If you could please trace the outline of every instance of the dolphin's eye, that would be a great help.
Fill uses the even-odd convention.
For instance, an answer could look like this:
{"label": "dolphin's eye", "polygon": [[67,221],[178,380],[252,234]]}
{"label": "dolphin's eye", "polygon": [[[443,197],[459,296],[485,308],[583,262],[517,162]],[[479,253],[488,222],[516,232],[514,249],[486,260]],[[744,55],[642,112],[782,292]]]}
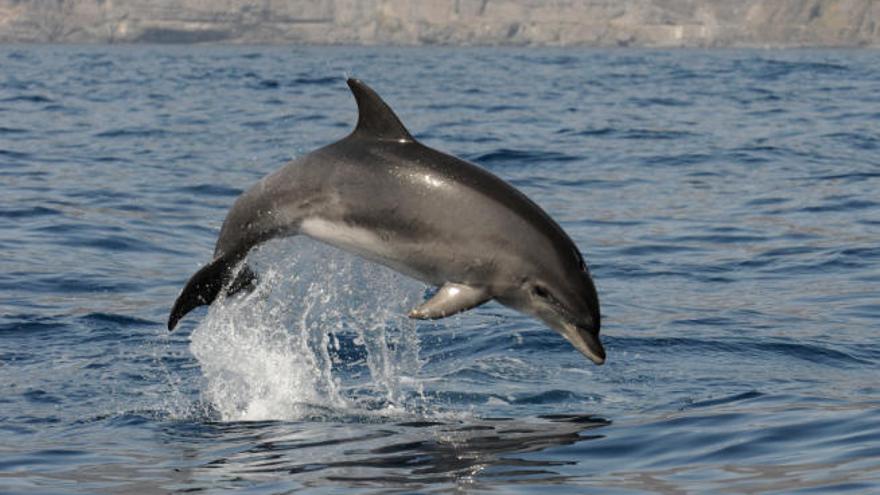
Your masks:
{"label": "dolphin's eye", "polygon": [[545,299],[550,297],[550,293],[547,289],[540,285],[535,285],[533,288],[533,293],[537,296]]}

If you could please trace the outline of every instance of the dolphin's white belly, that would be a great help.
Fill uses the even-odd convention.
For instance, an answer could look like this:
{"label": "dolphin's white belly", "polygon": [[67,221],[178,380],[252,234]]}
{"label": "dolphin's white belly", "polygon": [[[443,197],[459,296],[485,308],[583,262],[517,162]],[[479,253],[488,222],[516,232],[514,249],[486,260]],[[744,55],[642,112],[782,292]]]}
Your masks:
{"label": "dolphin's white belly", "polygon": [[439,284],[445,281],[437,278],[446,278],[435,271],[428,273],[416,267],[421,266],[432,265],[440,269],[436,264],[424,259],[417,263],[413,263],[413,253],[404,246],[392,242],[379,236],[373,231],[342,222],[338,222],[318,217],[310,217],[303,220],[300,225],[300,233],[320,241],[385,265],[404,274],[427,283]]}

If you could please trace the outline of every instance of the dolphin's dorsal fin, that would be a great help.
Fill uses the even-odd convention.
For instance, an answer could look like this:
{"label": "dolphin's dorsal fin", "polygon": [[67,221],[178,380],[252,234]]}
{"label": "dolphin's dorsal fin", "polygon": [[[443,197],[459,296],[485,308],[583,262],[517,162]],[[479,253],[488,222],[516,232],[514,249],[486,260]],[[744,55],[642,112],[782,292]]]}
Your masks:
{"label": "dolphin's dorsal fin", "polygon": [[359,80],[350,78],[347,82],[356,100],[359,112],[359,116],[356,128],[353,134],[374,139],[405,142],[414,141],[414,139],[391,109],[374,90]]}

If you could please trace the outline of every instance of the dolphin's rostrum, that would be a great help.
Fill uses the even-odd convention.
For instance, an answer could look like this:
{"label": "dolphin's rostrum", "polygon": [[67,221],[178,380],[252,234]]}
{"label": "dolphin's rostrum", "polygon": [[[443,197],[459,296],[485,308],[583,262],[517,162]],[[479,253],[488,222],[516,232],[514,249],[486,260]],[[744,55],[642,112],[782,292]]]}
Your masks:
{"label": "dolphin's rostrum", "polygon": [[603,364],[606,355],[599,339],[600,317],[598,297],[586,265],[577,247],[559,225],[529,198],[499,178],[480,167],[422,145],[412,137],[388,105],[374,91],[358,79],[347,80],[359,108],[359,117],[355,130],[344,139],[296,159],[257,183],[238,198],[223,223],[212,261],[193,275],[175,302],[167,325],[172,330],[181,318],[197,306],[211,304],[220,293],[231,295],[256,283],[256,277],[246,265],[236,270],[253,247],[272,238],[303,234],[377,262],[439,288],[434,296],[408,314],[414,319],[436,319],[468,310],[492,299],[544,321],[596,364]]}

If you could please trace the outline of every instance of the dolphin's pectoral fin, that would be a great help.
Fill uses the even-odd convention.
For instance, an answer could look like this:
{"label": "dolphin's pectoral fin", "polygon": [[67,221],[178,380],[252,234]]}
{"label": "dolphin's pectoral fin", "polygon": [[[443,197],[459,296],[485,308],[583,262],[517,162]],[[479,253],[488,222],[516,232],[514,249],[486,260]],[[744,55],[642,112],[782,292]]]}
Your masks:
{"label": "dolphin's pectoral fin", "polygon": [[441,288],[432,298],[410,312],[408,316],[415,319],[439,319],[465,311],[487,302],[491,297],[489,291],[484,288],[478,288],[456,283],[446,283]]}

